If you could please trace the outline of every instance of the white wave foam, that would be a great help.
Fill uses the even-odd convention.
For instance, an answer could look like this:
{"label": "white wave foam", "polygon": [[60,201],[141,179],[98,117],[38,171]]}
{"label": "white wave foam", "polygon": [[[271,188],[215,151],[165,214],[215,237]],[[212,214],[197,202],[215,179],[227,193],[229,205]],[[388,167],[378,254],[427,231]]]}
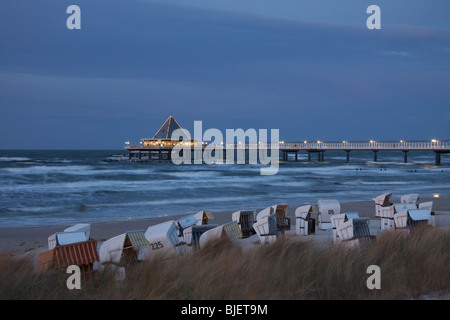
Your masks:
{"label": "white wave foam", "polygon": [[29,161],[32,159],[25,157],[0,157],[0,162],[8,162],[25,161]]}

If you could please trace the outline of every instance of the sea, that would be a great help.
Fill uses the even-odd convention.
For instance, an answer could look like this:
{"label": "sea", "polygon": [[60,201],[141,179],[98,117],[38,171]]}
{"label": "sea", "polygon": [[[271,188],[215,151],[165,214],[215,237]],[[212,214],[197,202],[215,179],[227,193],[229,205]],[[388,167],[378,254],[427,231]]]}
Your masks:
{"label": "sea", "polygon": [[278,174],[270,176],[259,175],[262,165],[238,164],[209,164],[176,165],[170,162],[104,162],[112,154],[126,154],[125,150],[0,150],[0,228],[28,227],[141,219],[153,217],[195,213],[202,210],[213,211],[232,211],[262,208],[272,205],[284,203],[294,206],[309,203],[317,203],[318,199],[336,199],[342,202],[371,200],[376,196],[387,192],[399,197],[404,194],[417,193],[422,197],[448,197],[450,193],[450,155],[442,155],[442,165],[434,166],[434,152],[408,152],[408,162],[403,164],[403,151],[380,151],[375,163],[372,151],[351,151],[349,163],[343,151],[325,151],[325,162],[318,162],[314,154],[308,163],[306,153],[299,152],[298,161],[292,158],[280,162]]}

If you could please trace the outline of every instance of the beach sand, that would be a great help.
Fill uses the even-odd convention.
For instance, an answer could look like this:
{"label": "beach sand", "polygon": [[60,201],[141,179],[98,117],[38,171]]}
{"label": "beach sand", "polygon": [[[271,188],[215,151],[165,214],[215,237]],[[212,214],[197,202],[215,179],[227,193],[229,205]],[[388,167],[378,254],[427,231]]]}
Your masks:
{"label": "beach sand", "polygon": [[[62,232],[67,226],[48,226],[44,227],[30,227],[8,228],[0,229],[0,252],[9,251],[11,255],[18,256],[32,254],[37,256],[37,254],[48,249],[48,237],[57,232]],[[149,226],[170,220],[175,220],[193,213],[188,213],[181,215],[168,215],[145,219],[108,222],[94,223],[91,224],[91,238],[96,239],[99,247],[105,241],[115,236],[123,233],[127,231],[138,230],[146,230]],[[375,210],[375,206],[373,201],[360,201],[356,202],[341,202],[341,212],[358,212],[360,216],[371,218],[370,224],[371,234],[377,236],[380,231],[380,219],[374,216]],[[331,230],[321,231],[316,227],[316,233],[309,236],[303,236],[295,235],[295,209],[302,204],[289,205],[287,216],[291,222],[291,229],[286,232],[286,237],[300,241],[317,241],[318,243],[325,244],[331,243],[331,239],[332,234]],[[421,199],[421,202],[433,201],[433,210],[436,216],[436,227],[450,229],[450,197],[442,197],[431,199]],[[231,213],[241,209],[237,207],[235,211],[211,212],[214,216],[214,220],[210,220],[209,224],[222,224],[231,221]],[[259,239],[255,236],[247,239],[247,244],[252,244]],[[264,208],[255,208],[257,213]],[[397,203],[396,199],[391,199],[391,201]],[[250,208],[240,208],[247,210]]]}

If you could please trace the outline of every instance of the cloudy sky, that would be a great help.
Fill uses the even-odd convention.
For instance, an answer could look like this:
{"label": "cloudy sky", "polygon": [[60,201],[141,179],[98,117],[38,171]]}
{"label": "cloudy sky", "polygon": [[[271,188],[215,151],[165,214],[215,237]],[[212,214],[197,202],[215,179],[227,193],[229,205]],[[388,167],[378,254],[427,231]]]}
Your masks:
{"label": "cloudy sky", "polygon": [[[170,114],[184,127],[192,131],[194,120],[203,120],[203,128],[280,129],[280,139],[287,141],[319,140],[330,141],[350,140],[450,139],[450,2],[446,0],[340,0],[77,0],[1,0],[0,5],[0,149],[85,149],[121,149],[125,141],[138,142],[140,138],[150,138]],[[370,30],[366,28],[367,6],[375,4],[381,8],[381,30]],[[81,30],[67,30],[67,6],[75,4],[81,8]]]}

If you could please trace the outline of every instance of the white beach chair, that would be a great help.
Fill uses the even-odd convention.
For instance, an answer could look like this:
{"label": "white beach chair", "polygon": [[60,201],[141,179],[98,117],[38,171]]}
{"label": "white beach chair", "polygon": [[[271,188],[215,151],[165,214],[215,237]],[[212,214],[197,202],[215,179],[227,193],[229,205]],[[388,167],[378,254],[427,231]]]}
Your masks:
{"label": "white beach chair", "polygon": [[385,231],[388,230],[393,230],[395,229],[395,225],[394,218],[395,209],[394,205],[389,205],[391,206],[380,207],[380,214],[381,222],[380,226],[381,230]]}
{"label": "white beach chair", "polygon": [[298,207],[295,211],[296,225],[296,235],[307,235],[315,233],[315,220],[311,218],[311,214],[318,213],[318,209],[317,205],[306,205]]}
{"label": "white beach chair", "polygon": [[342,241],[340,234],[338,231],[338,228],[347,221],[352,219],[356,219],[360,218],[358,213],[344,213],[340,214],[331,216],[332,232],[332,239],[334,243],[337,243]]}
{"label": "white beach chair", "polygon": [[434,225],[433,224],[431,213],[428,209],[407,209],[402,211],[395,214],[394,215],[395,226],[396,230],[406,229],[410,229],[418,226],[430,225]]}
{"label": "white beach chair", "polygon": [[380,195],[372,199],[375,203],[375,216],[377,217],[381,217],[381,215],[380,211],[382,207],[387,207],[392,205],[392,203],[390,203],[390,198],[392,195],[392,193],[386,193],[381,195]]}
{"label": "white beach chair", "polygon": [[256,221],[259,221],[268,216],[274,214],[274,210],[273,205],[262,210],[258,213],[256,217]]}
{"label": "white beach chair", "polygon": [[185,242],[181,241],[178,235],[178,229],[174,220],[170,220],[159,224],[148,227],[145,233],[145,236],[151,247],[147,251],[147,257],[157,254],[181,254],[186,252]]}
{"label": "white beach chair", "polygon": [[401,196],[401,202],[399,203],[406,205],[412,205],[416,207],[414,208],[418,208],[420,200],[419,198],[419,194],[408,194]]}
{"label": "white beach chair", "polygon": [[126,267],[135,266],[138,262],[143,260],[145,254],[144,250],[150,249],[150,245],[146,238],[143,230],[139,230],[135,231],[129,231],[127,232],[109,239],[102,244],[99,251],[99,259],[101,264],[113,264],[120,267]]}
{"label": "white beach chair", "polygon": [[206,232],[210,230],[218,227],[218,225],[208,224],[210,225],[194,225],[187,228],[183,230],[183,240],[186,244],[187,248],[187,252],[191,252],[196,250],[200,248],[200,239],[202,235]]}
{"label": "white beach chair", "polygon": [[270,215],[275,215],[276,217],[276,221],[278,230],[284,233],[285,230],[289,230],[290,228],[290,219],[286,217],[287,209],[288,209],[288,205],[282,205],[278,204],[264,209],[257,214],[256,221],[259,221]]}
{"label": "white beach chair", "polygon": [[370,234],[369,223],[370,222],[369,218],[363,217],[354,217],[338,225],[336,229],[339,238],[339,242],[345,243],[347,246],[352,247],[362,244],[366,244],[371,242],[373,238]]}
{"label": "white beach chair", "polygon": [[435,214],[432,209],[433,205],[433,201],[428,201],[430,202],[424,202],[419,204],[419,209],[425,209],[429,210],[430,214],[431,214],[431,218],[429,224],[432,226],[436,226],[435,221]]}
{"label": "white beach chair", "polygon": [[324,230],[328,230],[332,228],[331,220],[331,216],[340,214],[341,212],[340,203],[336,200],[326,200],[322,199],[318,201],[318,208],[319,212],[318,217],[319,222],[318,225],[319,229]]}
{"label": "white beach chair", "polygon": [[199,243],[200,248],[204,248],[207,244],[216,241],[226,241],[230,243],[234,243],[237,240],[242,238],[242,232],[237,222],[236,221],[232,221],[219,226],[206,231],[200,236]]}
{"label": "white beach chair", "polygon": [[269,215],[257,221],[253,226],[254,229],[260,240],[261,244],[270,244],[275,242],[280,232],[277,226],[277,221],[275,215]]}
{"label": "white beach chair", "polygon": [[256,222],[255,217],[255,210],[241,210],[232,213],[232,220],[237,222],[239,225],[243,235],[243,237],[249,237],[256,233],[255,232],[253,228],[253,224]]}

